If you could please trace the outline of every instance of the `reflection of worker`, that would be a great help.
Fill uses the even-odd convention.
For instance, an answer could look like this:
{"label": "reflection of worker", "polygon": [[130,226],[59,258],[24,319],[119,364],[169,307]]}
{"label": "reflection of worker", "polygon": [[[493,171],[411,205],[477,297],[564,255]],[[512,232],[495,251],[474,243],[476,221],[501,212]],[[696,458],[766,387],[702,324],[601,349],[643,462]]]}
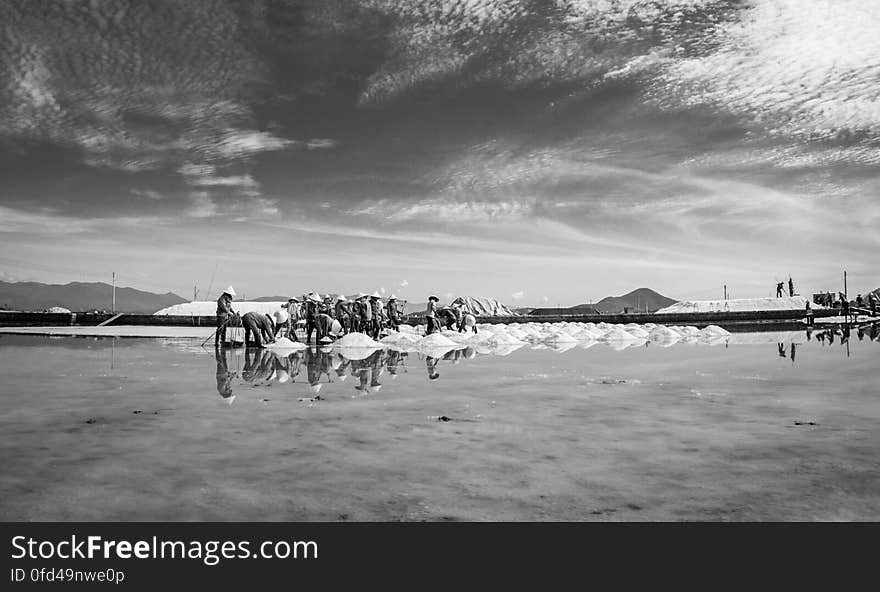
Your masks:
{"label": "reflection of worker", "polygon": [[392,377],[396,376],[398,368],[401,364],[402,358],[407,356],[408,354],[404,352],[403,353],[396,350],[389,350],[386,359],[386,367],[389,373]]}
{"label": "reflection of worker", "polygon": [[428,375],[429,379],[433,380],[439,378],[439,374],[436,369],[439,359],[431,356],[426,356],[426,368]]}
{"label": "reflection of worker", "polygon": [[228,400],[229,404],[234,399],[234,395],[232,391],[232,381],[236,374],[229,371],[227,357],[226,353],[219,344],[215,346],[216,374],[216,382],[217,390],[221,397]]}
{"label": "reflection of worker", "polygon": [[245,363],[242,372],[242,378],[246,381],[252,383],[268,380],[272,374],[274,369],[274,357],[269,351],[258,349],[251,349],[245,351]]}
{"label": "reflection of worker", "polygon": [[778,343],[778,355],[783,358],[787,357],[785,346],[782,342]]}
{"label": "reflection of worker", "polygon": [[[245,333],[245,342],[246,346],[252,343],[257,347],[261,347],[267,343],[274,343],[274,336],[276,331],[274,323],[270,316],[266,314],[262,314],[251,311],[245,314],[242,318],[242,323]],[[253,342],[248,338],[253,334]]]}
{"label": "reflection of worker", "polygon": [[796,343],[792,343],[790,347],[790,357],[792,364],[794,364],[796,355]]}
{"label": "reflection of worker", "polygon": [[221,295],[217,301],[216,321],[217,325],[217,329],[215,333],[215,346],[226,341],[226,330],[234,313],[232,309],[232,301],[236,294],[233,288],[230,285]]}

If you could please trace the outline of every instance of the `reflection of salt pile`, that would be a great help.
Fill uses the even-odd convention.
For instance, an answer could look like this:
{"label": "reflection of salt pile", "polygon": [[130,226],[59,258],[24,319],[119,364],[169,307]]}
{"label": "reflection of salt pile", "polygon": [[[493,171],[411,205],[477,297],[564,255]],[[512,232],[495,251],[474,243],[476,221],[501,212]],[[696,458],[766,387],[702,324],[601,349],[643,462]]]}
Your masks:
{"label": "reflection of salt pile", "polygon": [[665,326],[657,326],[650,331],[648,338],[650,342],[661,346],[662,347],[668,347],[675,344],[681,339],[681,335],[677,332]]}
{"label": "reflection of salt pile", "polygon": [[699,333],[704,336],[708,335],[715,336],[729,336],[731,333],[718,326],[714,325],[709,325],[700,331]]}
{"label": "reflection of salt pile", "polygon": [[571,335],[564,331],[560,330],[558,331],[552,331],[547,334],[544,339],[545,343],[558,345],[565,344],[577,343],[577,340]]}
{"label": "reflection of salt pile", "polygon": [[628,333],[637,338],[647,339],[650,333],[644,329],[640,326],[636,324],[627,324],[624,328]]}
{"label": "reflection of salt pile", "polygon": [[719,345],[725,343],[726,339],[730,334],[729,332],[715,325],[710,325],[699,331],[698,337],[701,343],[712,345]]}
{"label": "reflection of salt pile", "polygon": [[375,341],[365,334],[361,333],[349,333],[336,341],[334,345],[341,348],[381,348],[382,344]]}
{"label": "reflection of salt pile", "polygon": [[339,347],[336,351],[342,356],[348,360],[362,360],[372,356],[376,348],[362,347]]}
{"label": "reflection of salt pile", "polygon": [[502,332],[495,335],[494,343],[497,345],[523,345],[524,342],[508,334]]}
{"label": "reflection of salt pile", "polygon": [[576,340],[572,339],[571,341],[560,342],[556,342],[549,348],[559,353],[567,351],[575,347],[577,347],[578,343]]}
{"label": "reflection of salt pile", "polygon": [[266,349],[275,350],[292,350],[305,349],[307,346],[299,342],[293,341],[285,337],[277,339],[274,343],[266,345]]}
{"label": "reflection of salt pile", "polygon": [[514,344],[500,345],[496,347],[491,349],[491,354],[498,356],[505,356],[522,347],[525,345],[521,343],[519,344]]}
{"label": "reflection of salt pile", "polygon": [[440,333],[434,333],[421,339],[419,343],[419,351],[431,357],[441,357],[448,352],[455,349],[459,349],[464,347],[464,345],[458,344]]}
{"label": "reflection of salt pile", "polygon": [[608,342],[630,342],[636,340],[636,338],[621,327],[619,326],[614,326],[599,339]]}

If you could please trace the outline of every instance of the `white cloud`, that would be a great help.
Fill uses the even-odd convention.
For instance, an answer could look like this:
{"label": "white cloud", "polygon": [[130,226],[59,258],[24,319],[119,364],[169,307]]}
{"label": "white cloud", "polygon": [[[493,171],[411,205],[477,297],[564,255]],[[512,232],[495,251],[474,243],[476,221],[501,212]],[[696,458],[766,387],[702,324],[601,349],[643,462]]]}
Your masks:
{"label": "white cloud", "polygon": [[251,188],[258,188],[259,184],[248,174],[244,175],[224,176],[207,176],[209,175],[191,177],[187,180],[189,184],[195,186],[219,186],[228,187]]}
{"label": "white cloud", "polygon": [[523,291],[519,291],[512,294],[511,293],[511,298],[514,300],[520,300],[525,296],[525,292]]}
{"label": "white cloud", "polygon": [[188,215],[197,218],[203,218],[212,217],[216,215],[218,211],[217,205],[213,201],[208,193],[203,191],[189,193],[189,198],[191,202],[191,206],[187,211]]}
{"label": "white cloud", "polygon": [[[656,101],[677,108],[683,105],[711,104],[736,114],[750,117],[770,134],[792,135],[804,139],[833,138],[842,132],[865,132],[875,137],[880,131],[880,39],[876,32],[880,17],[880,3],[861,0],[806,2],[802,0],[758,0],[740,21],[720,27],[716,36],[722,44],[720,50],[690,59],[671,61],[654,95]],[[875,162],[880,162],[880,150],[874,150]]]}

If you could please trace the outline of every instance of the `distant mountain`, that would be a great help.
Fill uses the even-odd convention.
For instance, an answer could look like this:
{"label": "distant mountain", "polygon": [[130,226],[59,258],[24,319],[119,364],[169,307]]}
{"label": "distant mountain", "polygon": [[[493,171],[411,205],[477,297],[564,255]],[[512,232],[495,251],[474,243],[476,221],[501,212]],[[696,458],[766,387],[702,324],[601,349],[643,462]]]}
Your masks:
{"label": "distant mountain", "polygon": [[252,298],[254,299],[249,298],[246,300],[254,302],[286,302],[290,296],[264,296],[266,297]]}
{"label": "distant mountain", "polygon": [[[57,306],[76,312],[98,309],[110,311],[112,307],[112,286],[105,283],[90,283],[74,282],[63,285],[32,282],[0,282],[0,308],[11,310],[40,311]],[[162,308],[189,301],[173,293],[157,294],[130,288],[116,286],[116,310],[120,312],[151,314]]]}
{"label": "distant mountain", "polygon": [[664,296],[648,288],[640,288],[622,296],[610,296],[592,304],[583,304],[572,307],[572,310],[585,309],[595,309],[603,313],[618,313],[628,309],[632,312],[643,311],[652,312],[673,304],[678,301]]}

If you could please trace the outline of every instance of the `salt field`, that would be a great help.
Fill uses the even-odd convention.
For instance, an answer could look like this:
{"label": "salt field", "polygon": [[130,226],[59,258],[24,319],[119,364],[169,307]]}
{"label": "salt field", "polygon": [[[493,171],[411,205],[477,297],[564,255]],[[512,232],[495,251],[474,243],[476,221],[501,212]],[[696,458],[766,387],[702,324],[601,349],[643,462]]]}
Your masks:
{"label": "salt field", "polygon": [[[137,337],[0,334],[0,427],[0,520],[409,520],[879,520],[880,508],[880,402],[876,389],[880,348],[877,327],[732,334],[725,329],[579,323],[503,325],[479,325],[477,334],[445,332],[423,337],[412,327],[373,342],[359,334],[317,349],[283,342],[267,349],[201,347],[202,334]],[[127,328],[100,327],[125,336]]]}

